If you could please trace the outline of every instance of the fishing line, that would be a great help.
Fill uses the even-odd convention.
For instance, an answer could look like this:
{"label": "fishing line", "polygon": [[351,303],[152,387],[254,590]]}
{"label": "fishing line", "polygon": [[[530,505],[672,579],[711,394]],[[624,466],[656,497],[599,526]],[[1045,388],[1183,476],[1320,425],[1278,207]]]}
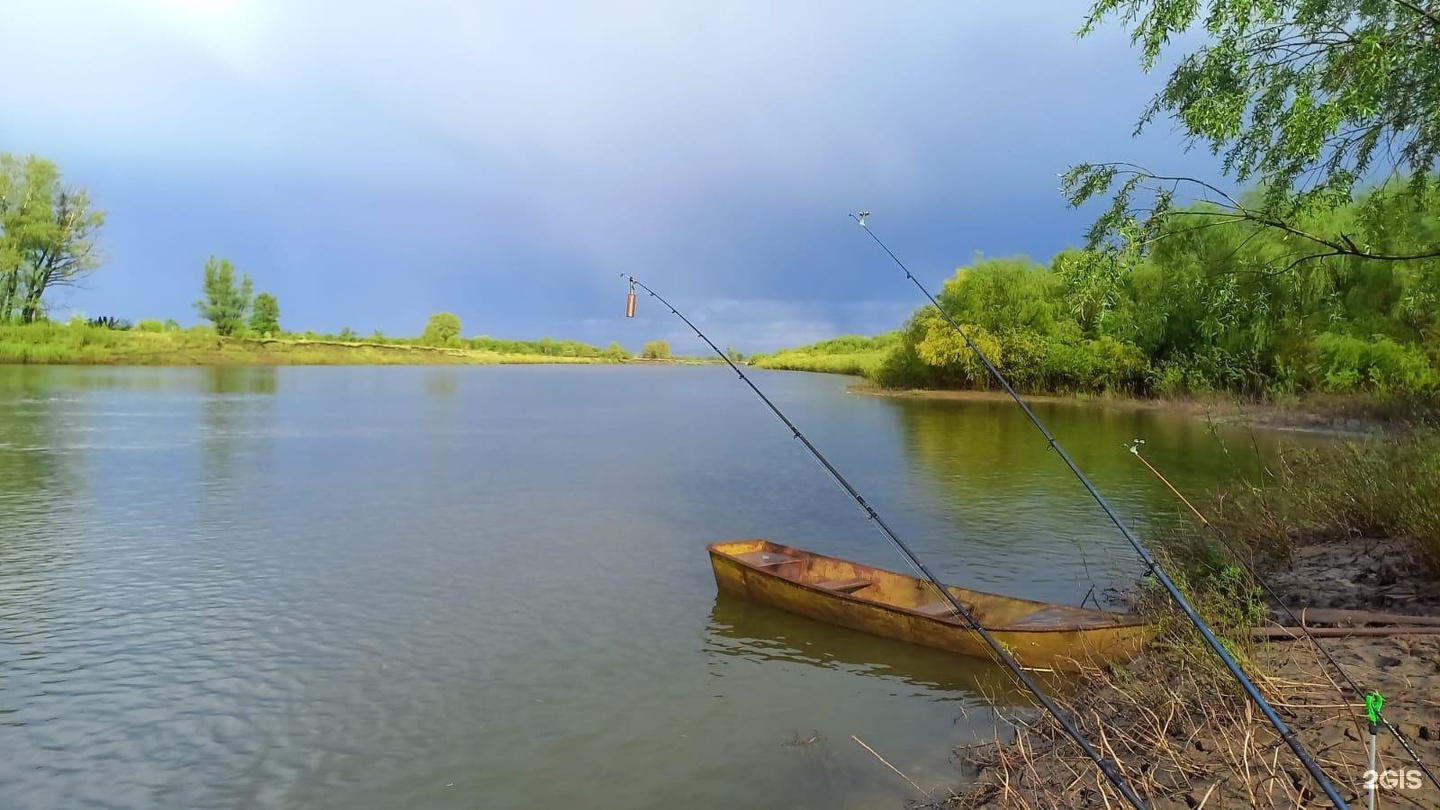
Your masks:
{"label": "fishing line", "polygon": [[1347,804],[1297,738],[1222,645],[1202,619],[1141,542],[1126,528],[1123,521],[1069,457],[1057,441],[980,348],[910,271],[865,223],[868,211],[850,215],[890,257],[958,333],[990,373],[1020,407],[1031,422],[1107,515],[1134,549],[1150,573],[1167,591],[1247,694],[1287,744],[1337,809],[1348,810]]}
{"label": "fishing line", "polygon": [[1104,776],[1136,810],[1146,810],[1145,804],[1122,777],[1113,762],[1107,759],[1084,738],[1073,724],[1038,686],[1027,672],[981,624],[968,608],[945,587],[898,537],[860,494],[809,440],[734,362],[696,326],[665,299],[630,275],[621,273],[630,282],[631,292],[627,299],[627,317],[634,317],[634,289],[637,285],[676,315],[728,365],[772,411],[851,498],[856,501],[889,542],[903,554],[911,566],[924,577],[984,641],[991,651],[1060,724],[1064,730],[1099,768]]}
{"label": "fishing line", "polygon": [[1223,531],[1216,526],[1157,469],[1140,454],[1139,446],[1144,440],[1136,439],[1127,449],[1147,468],[1168,487],[1171,491],[1222,544],[1231,554],[1236,561],[1266,592],[1271,598],[1299,628],[1335,671],[1339,673],[1357,695],[1365,699],[1373,737],[1375,725],[1382,725],[1390,732],[1434,785],[1440,789],[1440,782],[1398,730],[1379,712],[1383,701],[1377,692],[1366,692],[1310,631],[1304,623],[1285,603],[1275,591],[1244,558]]}

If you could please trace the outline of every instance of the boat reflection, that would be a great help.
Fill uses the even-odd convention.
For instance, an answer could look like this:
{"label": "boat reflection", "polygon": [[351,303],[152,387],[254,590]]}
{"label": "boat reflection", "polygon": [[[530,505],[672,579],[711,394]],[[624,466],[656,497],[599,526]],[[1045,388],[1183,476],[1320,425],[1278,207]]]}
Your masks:
{"label": "boat reflection", "polygon": [[[915,687],[917,695],[944,700],[972,697],[980,702],[1014,706],[1033,704],[1033,700],[1007,669],[1000,664],[872,635],[819,622],[723,591],[718,591],[708,624],[706,649],[710,654],[762,661],[778,661],[883,678]],[[1048,690],[1062,690],[1070,683],[1058,674],[1032,673],[1039,684]]]}

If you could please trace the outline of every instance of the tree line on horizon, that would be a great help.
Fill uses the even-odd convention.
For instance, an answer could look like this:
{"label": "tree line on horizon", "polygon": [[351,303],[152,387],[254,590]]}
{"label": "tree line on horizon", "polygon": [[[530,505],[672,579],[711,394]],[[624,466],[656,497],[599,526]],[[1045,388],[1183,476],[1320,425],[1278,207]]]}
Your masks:
{"label": "tree line on horizon", "polygon": [[[59,290],[77,288],[103,264],[97,241],[106,215],[93,209],[87,190],[65,183],[56,164],[43,158],[0,153],[0,325],[48,323],[52,296]],[[580,341],[543,338],[532,341],[495,339],[488,336],[463,338],[459,316],[448,312],[432,314],[418,337],[390,337],[377,330],[364,338],[347,326],[335,334],[285,332],[281,329],[279,299],[270,292],[255,293],[249,273],[239,273],[230,259],[212,256],[204,263],[200,299],[193,305],[206,326],[190,327],[188,331],[209,331],[222,338],[325,340],[456,348],[500,353],[621,360],[634,356],[615,341],[603,349]],[[158,333],[186,330],[175,320],[142,319],[135,323],[109,315],[86,319],[77,315],[70,323],[113,330]],[[669,346],[663,340],[646,342],[641,355],[652,360],[670,358]]]}

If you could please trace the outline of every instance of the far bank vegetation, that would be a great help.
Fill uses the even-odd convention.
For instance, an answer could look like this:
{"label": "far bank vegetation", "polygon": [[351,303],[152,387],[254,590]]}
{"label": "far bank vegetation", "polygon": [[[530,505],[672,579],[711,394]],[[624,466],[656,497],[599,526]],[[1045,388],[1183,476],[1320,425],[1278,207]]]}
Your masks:
{"label": "far bank vegetation", "polygon": [[[1174,218],[1143,253],[1067,249],[1045,265],[1022,257],[977,259],[947,280],[936,298],[1019,391],[1026,393],[1182,397],[1222,393],[1257,399],[1312,394],[1348,394],[1372,397],[1433,398],[1440,382],[1440,257],[1390,261],[1361,256],[1330,256],[1293,260],[1303,247],[1285,232],[1247,222],[1212,222],[1203,229]],[[991,389],[995,384],[955,330],[928,304],[895,332],[872,338],[850,336],[752,358],[757,367],[860,374],[882,387],[909,389]],[[1440,242],[1440,201],[1421,206],[1402,194],[1376,191],[1332,212],[1312,214],[1311,230],[1340,231],[1371,250],[1399,253]]]}

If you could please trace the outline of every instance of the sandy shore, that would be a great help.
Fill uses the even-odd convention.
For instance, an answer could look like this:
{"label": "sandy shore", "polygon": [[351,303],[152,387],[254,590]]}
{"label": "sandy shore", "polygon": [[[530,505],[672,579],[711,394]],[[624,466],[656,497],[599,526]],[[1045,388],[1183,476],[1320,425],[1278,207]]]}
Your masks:
{"label": "sandy shore", "polygon": [[[1271,429],[1346,434],[1363,434],[1375,431],[1405,415],[1404,409],[1382,407],[1366,399],[1317,397],[1291,403],[1259,403],[1230,398],[1181,399],[1177,398],[1139,399],[1126,397],[1038,395],[1021,394],[1026,403],[1047,403],[1119,410],[1161,410],[1188,414],[1221,423],[1240,424]],[[866,381],[849,386],[846,391],[854,394],[898,398],[961,401],[1012,401],[1004,391],[884,389]]]}
{"label": "sandy shore", "polygon": [[[1130,783],[1153,808],[1302,808],[1331,806],[1269,724],[1223,675],[1217,679],[1186,663],[1207,653],[1200,650],[1158,650],[1117,671],[1093,673],[1088,686],[1066,702],[1090,741],[1119,761]],[[1247,652],[1244,668],[1348,802],[1363,808],[1368,736],[1363,700],[1307,641],[1262,642]],[[974,778],[946,804],[961,808],[1094,808],[1126,806],[1082,752],[1048,718],[1022,711],[1014,733],[994,743],[962,751],[960,758]],[[1440,616],[1440,587],[1389,542],[1327,544],[1303,549],[1291,569],[1270,577],[1271,585],[1290,608],[1323,607]],[[1379,690],[1385,697],[1384,714],[1433,772],[1440,771],[1440,635],[1321,639],[1320,643],[1363,690]],[[1396,773],[1396,786],[1380,788],[1376,807],[1440,808],[1440,791],[1423,777],[1395,737],[1381,733],[1377,769]]]}

